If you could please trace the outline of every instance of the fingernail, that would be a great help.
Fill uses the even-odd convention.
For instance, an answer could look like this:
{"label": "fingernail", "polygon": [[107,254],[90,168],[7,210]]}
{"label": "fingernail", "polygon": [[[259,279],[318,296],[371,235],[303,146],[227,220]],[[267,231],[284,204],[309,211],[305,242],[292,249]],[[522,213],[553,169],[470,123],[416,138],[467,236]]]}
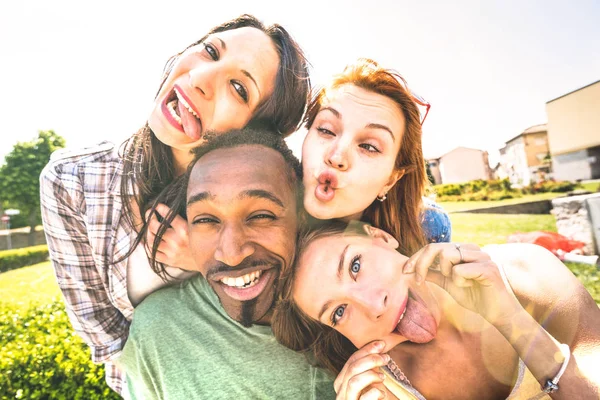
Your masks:
{"label": "fingernail", "polygon": [[389,355],[387,354],[383,354],[383,358],[385,363],[389,363],[390,359],[391,359]]}
{"label": "fingernail", "polygon": [[381,380],[384,380],[385,379],[385,375],[383,373],[379,373],[379,376]]}
{"label": "fingernail", "polygon": [[415,277],[417,285],[421,285],[422,281],[423,281],[423,277],[421,275],[417,274],[416,273],[416,277]]}
{"label": "fingernail", "polygon": [[383,348],[384,346],[384,342],[380,341],[379,341],[373,346],[378,350],[379,350]]}
{"label": "fingernail", "polygon": [[407,262],[404,267],[403,269],[403,273],[406,274],[412,273],[414,272],[413,268],[413,264],[411,262]]}

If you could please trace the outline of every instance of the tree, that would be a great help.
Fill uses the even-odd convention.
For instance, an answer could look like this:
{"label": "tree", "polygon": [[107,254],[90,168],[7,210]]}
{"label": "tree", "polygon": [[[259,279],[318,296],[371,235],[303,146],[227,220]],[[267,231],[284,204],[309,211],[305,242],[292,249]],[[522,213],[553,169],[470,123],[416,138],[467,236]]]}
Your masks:
{"label": "tree", "polygon": [[0,168],[0,198],[12,208],[16,208],[26,215],[30,229],[29,240],[30,245],[34,245],[35,226],[41,223],[39,188],[39,177],[42,170],[49,160],[52,152],[65,146],[65,139],[53,131],[39,131],[38,138],[28,142],[20,142],[15,145],[12,150],[5,158],[5,162]]}
{"label": "tree", "polygon": [[430,183],[433,185],[435,184],[435,180],[431,171],[431,169],[428,161],[425,162],[426,166],[426,171],[427,177]]}

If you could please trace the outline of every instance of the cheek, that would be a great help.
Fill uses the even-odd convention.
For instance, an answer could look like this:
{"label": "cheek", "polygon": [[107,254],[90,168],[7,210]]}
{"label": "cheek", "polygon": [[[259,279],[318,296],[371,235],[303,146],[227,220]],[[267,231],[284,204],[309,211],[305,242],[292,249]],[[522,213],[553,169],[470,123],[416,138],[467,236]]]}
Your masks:
{"label": "cheek", "polygon": [[246,106],[242,106],[227,94],[225,94],[216,102],[211,122],[208,129],[216,132],[223,133],[233,129],[241,129],[250,121],[252,114]]}
{"label": "cheek", "polygon": [[309,132],[303,144],[302,153],[302,162],[304,166],[309,166],[313,168],[320,165],[323,161],[323,156],[327,149],[327,142],[323,139],[318,136],[316,132],[310,131]]}
{"label": "cheek", "polygon": [[209,262],[208,262],[212,257],[215,248],[215,244],[207,236],[198,233],[196,234],[191,231],[193,228],[189,226],[189,245],[192,256],[196,265],[202,274],[205,275]]}

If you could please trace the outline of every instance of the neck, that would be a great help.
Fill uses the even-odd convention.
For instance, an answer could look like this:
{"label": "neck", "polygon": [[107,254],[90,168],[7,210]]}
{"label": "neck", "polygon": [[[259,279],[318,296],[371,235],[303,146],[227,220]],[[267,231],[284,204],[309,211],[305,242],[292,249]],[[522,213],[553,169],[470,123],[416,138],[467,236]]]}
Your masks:
{"label": "neck", "polygon": [[186,170],[188,166],[193,159],[193,155],[190,150],[186,150],[178,149],[172,147],[173,160],[175,172],[176,177],[182,175]]}
{"label": "neck", "polygon": [[363,214],[363,211],[344,217],[343,217],[339,219],[345,222],[358,221],[362,220],[361,219]]}

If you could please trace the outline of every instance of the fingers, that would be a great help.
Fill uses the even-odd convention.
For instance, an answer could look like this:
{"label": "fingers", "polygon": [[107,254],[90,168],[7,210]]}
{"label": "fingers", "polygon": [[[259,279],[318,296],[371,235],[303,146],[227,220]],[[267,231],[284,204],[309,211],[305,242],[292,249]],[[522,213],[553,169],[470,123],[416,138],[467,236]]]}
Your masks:
{"label": "fingers", "polygon": [[361,395],[360,400],[369,400],[386,399],[386,393],[385,391],[375,387],[371,387],[371,388]]}
{"label": "fingers", "polygon": [[430,269],[441,271],[445,276],[451,276],[453,267],[461,262],[466,263],[486,260],[490,259],[489,255],[481,251],[477,245],[473,244],[460,244],[460,252],[454,243],[433,243],[426,246],[409,258],[404,267],[403,272],[407,274],[412,273],[416,273],[416,280],[418,284],[424,281]]}
{"label": "fingers", "polygon": [[[382,392],[376,388],[372,388],[368,389],[371,385],[383,382],[384,378],[384,374],[381,372],[376,372],[372,370],[368,370],[358,375],[353,376],[348,382],[347,388],[344,399],[379,399]],[[367,395],[370,391],[372,393],[367,397],[362,397]],[[363,396],[360,394],[367,389]]]}
{"label": "fingers", "polygon": [[[176,215],[172,222],[171,220],[170,227],[177,231],[183,231],[187,236],[187,221],[179,215]],[[164,204],[160,203],[157,204],[155,209],[162,217],[166,217],[171,210],[172,209]]]}
{"label": "fingers", "polygon": [[348,360],[336,378],[334,382],[334,388],[337,394],[339,393],[347,375],[350,368],[352,368],[357,361],[363,358],[372,354],[378,354],[385,349],[385,342],[381,341],[373,341],[364,346],[360,349],[355,352]]}
{"label": "fingers", "polygon": [[465,288],[472,287],[475,282],[483,286],[491,286],[498,278],[498,271],[496,265],[492,262],[482,262],[478,263],[471,263],[459,264],[454,267],[449,274],[440,271],[430,270],[427,275],[426,280],[437,285],[447,291],[450,280],[455,286]]}

